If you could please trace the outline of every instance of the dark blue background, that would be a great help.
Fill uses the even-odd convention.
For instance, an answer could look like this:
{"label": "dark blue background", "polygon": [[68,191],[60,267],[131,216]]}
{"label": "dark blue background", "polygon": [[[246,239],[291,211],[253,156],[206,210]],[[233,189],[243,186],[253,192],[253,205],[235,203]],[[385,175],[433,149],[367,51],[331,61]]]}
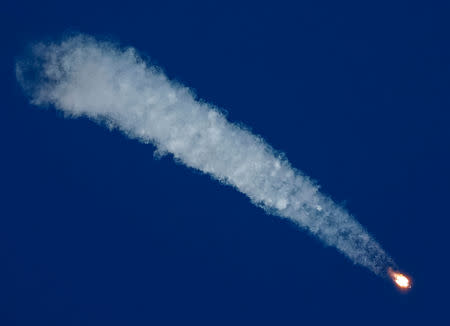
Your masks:
{"label": "dark blue background", "polygon": [[[6,1],[0,7],[1,34],[0,203],[0,325],[305,325],[322,324],[357,325],[444,325],[449,322],[449,219],[450,149],[449,145],[450,91],[450,7],[447,1],[377,1],[367,5],[366,1],[219,2],[168,1],[74,2]],[[69,30],[115,39],[148,55],[173,78],[195,89],[199,97],[226,109],[231,120],[245,123],[279,150],[284,151],[292,163],[322,184],[322,190],[347,207],[414,279],[414,288],[407,294],[400,293],[392,284],[349,262],[343,256],[287,222],[268,215],[252,205],[246,197],[168,159],[153,160],[153,146],[140,144],[83,119],[66,121],[59,112],[30,107],[14,79],[14,60],[30,42],[59,37]]]}

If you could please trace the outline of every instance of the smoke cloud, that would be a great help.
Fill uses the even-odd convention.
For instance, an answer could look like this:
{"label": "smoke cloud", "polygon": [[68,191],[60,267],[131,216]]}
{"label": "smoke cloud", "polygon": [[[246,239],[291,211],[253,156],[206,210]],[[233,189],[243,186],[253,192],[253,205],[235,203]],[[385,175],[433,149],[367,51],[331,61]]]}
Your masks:
{"label": "smoke cloud", "polygon": [[318,191],[318,186],[298,170],[292,167],[282,154],[275,151],[260,137],[253,134],[241,126],[228,121],[220,111],[212,105],[198,100],[188,88],[168,79],[162,71],[143,60],[133,48],[124,48],[83,35],[75,35],[57,43],[35,44],[28,55],[17,62],[16,67],[17,80],[30,98],[31,103],[38,106],[52,106],[73,118],[84,116],[122,131],[128,136],[156,146],[158,155],[171,154],[175,160],[211,176],[215,179],[236,189],[249,197],[253,204],[261,207],[271,214],[288,219],[310,232],[326,244],[335,247],[355,263],[366,267],[378,275],[383,275],[394,262],[361,225],[346,211]]}

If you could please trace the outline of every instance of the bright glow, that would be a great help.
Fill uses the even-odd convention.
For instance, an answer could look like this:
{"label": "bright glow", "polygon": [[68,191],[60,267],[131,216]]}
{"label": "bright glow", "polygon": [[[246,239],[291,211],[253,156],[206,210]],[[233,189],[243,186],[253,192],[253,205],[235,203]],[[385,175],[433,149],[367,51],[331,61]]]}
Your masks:
{"label": "bright glow", "polygon": [[411,288],[411,280],[405,275],[399,272],[397,272],[393,270],[390,268],[388,272],[390,276],[397,286],[402,289],[407,289]]}

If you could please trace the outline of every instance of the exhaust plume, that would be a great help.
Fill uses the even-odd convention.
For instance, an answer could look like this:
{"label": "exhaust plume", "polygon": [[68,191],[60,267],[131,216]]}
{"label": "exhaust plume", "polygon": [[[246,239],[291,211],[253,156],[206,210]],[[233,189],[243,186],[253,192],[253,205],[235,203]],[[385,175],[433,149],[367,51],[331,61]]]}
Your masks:
{"label": "exhaust plume", "polygon": [[32,104],[39,106],[52,106],[64,112],[65,116],[74,118],[85,116],[113,128],[118,128],[128,136],[155,146],[157,155],[172,154],[175,160],[211,176],[215,179],[236,189],[249,197],[252,202],[271,214],[288,219],[310,232],[326,244],[335,247],[355,263],[366,267],[377,275],[386,275],[389,266],[395,267],[394,262],[381,247],[349,213],[318,191],[318,186],[300,171],[292,167],[283,155],[273,149],[261,138],[239,125],[229,122],[217,108],[210,104],[201,101],[186,87],[168,79],[160,69],[143,60],[133,48],[122,48],[110,43],[100,41],[88,36],[74,35],[58,43],[46,44],[42,43],[32,46],[30,54],[16,63],[17,80],[28,95]]}

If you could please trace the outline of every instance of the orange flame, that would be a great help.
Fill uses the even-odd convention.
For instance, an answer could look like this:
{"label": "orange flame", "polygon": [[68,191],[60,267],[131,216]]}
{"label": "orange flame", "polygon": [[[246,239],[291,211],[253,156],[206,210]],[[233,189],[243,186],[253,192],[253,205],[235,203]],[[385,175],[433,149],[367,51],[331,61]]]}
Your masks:
{"label": "orange flame", "polygon": [[399,272],[395,271],[391,268],[389,268],[388,271],[388,273],[391,278],[397,286],[401,289],[406,290],[411,288],[411,279],[407,276],[406,275]]}

